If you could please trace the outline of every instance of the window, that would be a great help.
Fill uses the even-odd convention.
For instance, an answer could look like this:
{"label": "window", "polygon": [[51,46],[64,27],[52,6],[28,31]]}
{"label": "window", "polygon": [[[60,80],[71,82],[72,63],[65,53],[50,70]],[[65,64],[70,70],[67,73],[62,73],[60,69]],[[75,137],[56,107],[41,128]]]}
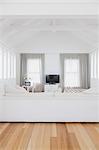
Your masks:
{"label": "window", "polygon": [[80,87],[80,78],[79,63],[79,59],[65,59],[64,64],[64,83],[65,85],[63,86],[68,87]]}
{"label": "window", "polygon": [[41,59],[37,58],[33,59],[28,59],[27,62],[27,78],[33,82],[34,83],[40,83],[41,81]]}
{"label": "window", "polygon": [[4,75],[4,79],[8,78],[7,77],[7,54],[8,53],[4,52],[4,71],[3,69],[4,73],[3,71]]}
{"label": "window", "polygon": [[10,54],[8,51],[8,80],[11,76],[11,64],[10,61],[11,63]]}
{"label": "window", "polygon": [[14,76],[14,63],[13,54],[11,54],[11,78],[15,77]]}
{"label": "window", "polygon": [[8,51],[7,51],[5,47],[2,48],[2,45],[0,48],[0,79],[9,79],[17,77],[16,76],[16,55],[15,54]]}
{"label": "window", "polygon": [[16,56],[14,54],[14,78],[16,78]]}

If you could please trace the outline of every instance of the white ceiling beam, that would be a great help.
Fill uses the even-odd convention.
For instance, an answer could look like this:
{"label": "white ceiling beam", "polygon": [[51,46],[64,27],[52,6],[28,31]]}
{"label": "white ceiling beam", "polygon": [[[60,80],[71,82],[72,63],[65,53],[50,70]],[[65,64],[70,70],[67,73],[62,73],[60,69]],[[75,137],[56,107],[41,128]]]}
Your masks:
{"label": "white ceiling beam", "polygon": [[[25,30],[30,31],[82,31],[86,30],[84,31],[88,30],[93,31],[94,33],[94,31],[98,31],[99,27],[98,29],[98,25],[96,28],[93,28],[89,29],[91,28],[88,29],[88,26],[82,27],[84,26],[79,26],[78,24],[78,26],[74,24],[74,28],[73,26],[65,25],[52,25],[54,26],[47,25],[43,25],[36,27],[32,26],[34,25],[25,26],[17,27],[17,29],[15,25],[15,28],[13,25],[12,29],[9,25],[8,28],[9,26],[9,33],[13,30],[15,30],[15,32],[20,32],[20,31],[24,32]],[[1,27],[0,31],[1,29],[1,32],[5,30],[7,28],[5,27],[6,28]]]}
{"label": "white ceiling beam", "polygon": [[36,19],[81,19],[79,20],[84,19],[96,19],[94,20],[99,19],[99,16],[97,15],[81,15],[77,14],[79,15],[14,15],[16,16],[12,15],[0,15],[0,19],[2,19],[0,21],[4,20],[7,21],[5,20],[19,19],[24,19],[22,20],[26,19],[24,20],[29,19],[31,20]]}
{"label": "white ceiling beam", "polygon": [[[95,29],[91,30],[86,27],[87,28],[83,27],[85,28],[77,26],[76,25],[73,29],[72,25],[71,27],[62,26],[62,25],[58,27],[56,26],[58,25],[54,25],[54,27],[52,26],[53,27],[48,26],[38,27],[29,28],[31,27],[26,28],[28,27],[22,27],[19,29],[13,29],[13,27],[11,31],[10,27],[8,32],[5,32],[5,29],[4,29],[0,31],[0,36],[3,37],[1,38],[6,37],[6,39],[12,37],[10,36],[15,36],[25,33],[23,32],[27,33],[31,33],[30,34],[34,32],[38,32],[42,31],[47,32],[45,31],[56,32],[61,32],[59,31],[65,32],[66,31],[73,32],[73,31],[77,32],[84,31],[82,32],[86,31],[84,32],[89,31],[91,34],[92,30],[94,32]],[[95,35],[97,35],[98,29],[96,33],[95,31]]]}
{"label": "white ceiling beam", "polygon": [[50,3],[48,2],[52,3],[56,3],[60,2],[63,3],[61,2],[68,3],[77,3],[81,2],[86,3],[91,3],[89,2],[93,3],[91,2],[96,3],[97,3],[97,0],[0,0],[1,3]]}
{"label": "white ceiling beam", "polygon": [[[59,24],[58,26],[57,22],[58,21],[53,19],[52,22],[53,23],[52,25],[48,24],[46,24],[45,20],[36,20],[35,18],[34,22],[32,19],[28,20],[23,20],[23,24],[21,19],[21,23],[19,22],[18,26],[17,23],[17,18],[15,21],[15,18],[10,20],[9,18],[8,20],[9,16],[8,18],[2,21],[4,22],[3,24],[1,20],[0,29],[0,34],[3,38],[5,35],[7,39],[8,36],[8,38],[15,35],[26,32],[31,34],[31,32],[49,31],[53,32],[62,31],[85,31],[95,34],[93,35],[97,35],[99,30],[98,24],[97,20],[94,20],[95,25],[95,27],[93,23],[92,25],[82,20],[79,21],[75,20],[77,21],[72,20],[67,22],[67,24],[63,25]],[[20,21],[19,18],[18,21]],[[51,21],[50,19],[49,21]],[[35,24],[36,22],[36,26]]]}
{"label": "white ceiling beam", "polygon": [[9,3],[3,4],[5,3],[0,3],[0,15],[95,15],[99,14],[99,4],[97,3],[39,3],[41,4],[36,3],[32,4],[34,3]]}
{"label": "white ceiling beam", "polygon": [[85,30],[91,31],[97,33],[94,31],[98,31],[99,29],[98,25],[94,27],[90,27],[90,26],[86,24],[86,25],[81,24],[80,26],[77,22],[76,25],[74,22],[73,25],[69,23],[68,25],[59,25],[55,24],[55,20],[54,23],[51,27],[51,25],[45,25],[47,24],[43,25],[45,24],[40,24],[40,26],[38,26],[38,27],[32,24],[32,21],[30,25],[29,23],[28,26],[22,25],[21,24],[18,26],[15,25],[14,27],[14,24],[10,26],[11,25],[6,24],[8,25],[4,27],[3,25],[0,25],[0,32],[3,33],[5,33],[3,32],[7,29],[5,28],[8,28],[8,31],[9,33],[13,31],[11,30],[15,30],[15,33],[20,32],[29,31],[27,32],[31,31],[30,32],[34,31],[38,32],[43,31],[87,31]]}

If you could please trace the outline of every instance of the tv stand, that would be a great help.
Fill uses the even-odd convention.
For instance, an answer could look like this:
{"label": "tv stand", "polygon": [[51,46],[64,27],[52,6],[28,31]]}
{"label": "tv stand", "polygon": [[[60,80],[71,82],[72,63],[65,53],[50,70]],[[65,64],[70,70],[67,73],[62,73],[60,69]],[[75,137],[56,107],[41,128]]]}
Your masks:
{"label": "tv stand", "polygon": [[45,84],[45,92],[56,92],[58,89],[59,84]]}

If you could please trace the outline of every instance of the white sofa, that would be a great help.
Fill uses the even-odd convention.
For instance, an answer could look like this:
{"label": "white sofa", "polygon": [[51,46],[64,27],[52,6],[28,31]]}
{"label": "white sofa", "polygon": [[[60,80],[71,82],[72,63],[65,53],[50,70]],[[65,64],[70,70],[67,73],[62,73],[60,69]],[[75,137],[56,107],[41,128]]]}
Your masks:
{"label": "white sofa", "polygon": [[92,93],[89,89],[89,94],[87,90],[87,92],[72,94],[68,93],[62,93],[58,92],[54,93],[55,92],[35,93],[29,93],[19,87],[20,88],[15,88],[11,89],[9,88],[7,94],[6,92],[6,96],[1,95],[0,98],[0,121],[3,122],[29,122],[99,122],[99,94],[97,93]]}
{"label": "white sofa", "polygon": [[30,96],[20,95],[22,94],[15,96],[10,96],[12,95],[0,97],[0,121],[17,122],[42,122],[99,122],[99,97],[97,96],[81,95],[76,95],[72,96],[68,95],[66,96],[65,94],[51,95],[46,93],[38,94],[36,93]]}

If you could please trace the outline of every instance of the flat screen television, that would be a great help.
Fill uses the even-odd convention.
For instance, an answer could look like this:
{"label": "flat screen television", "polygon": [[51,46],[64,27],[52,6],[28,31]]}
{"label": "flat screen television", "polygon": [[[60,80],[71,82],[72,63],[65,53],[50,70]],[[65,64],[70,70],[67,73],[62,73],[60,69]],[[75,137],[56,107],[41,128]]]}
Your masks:
{"label": "flat screen television", "polygon": [[52,74],[54,75],[50,74],[52,75],[46,75],[46,83],[51,84],[55,84],[60,82],[60,78],[59,75]]}

